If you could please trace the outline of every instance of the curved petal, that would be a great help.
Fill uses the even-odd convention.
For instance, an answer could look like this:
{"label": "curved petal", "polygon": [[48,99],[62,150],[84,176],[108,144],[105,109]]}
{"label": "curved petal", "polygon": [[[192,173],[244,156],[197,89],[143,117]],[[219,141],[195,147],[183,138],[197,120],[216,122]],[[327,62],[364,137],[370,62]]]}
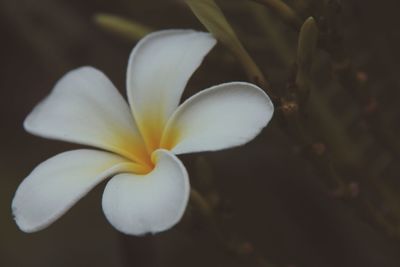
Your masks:
{"label": "curved petal", "polygon": [[40,230],[46,227],[63,215],[66,211],[96,185],[104,179],[120,171],[141,171],[138,165],[131,163],[127,163],[127,160],[112,153],[93,150],[82,149],[62,153],[51,158],[43,162],[34,169],[29,176],[25,178],[18,188],[14,197],[12,204],[12,209],[16,222],[20,229],[26,232],[32,232]]}
{"label": "curved petal", "polygon": [[153,153],[156,166],[152,172],[146,175],[124,174],[120,174],[111,179],[108,183],[104,191],[102,204],[105,215],[109,221],[115,228],[124,233],[134,235],[142,235],[146,233],[155,233],[168,229],[177,223],[181,218],[185,210],[188,200],[190,191],[188,177],[186,170],[182,163],[172,154],[165,150],[158,150]]}
{"label": "curved petal", "polygon": [[135,47],[130,56],[127,74],[127,93],[130,105],[140,129],[151,152],[158,147],[163,129],[165,123],[178,105],[183,91],[189,78],[201,63],[204,57],[210,50],[215,45],[216,41],[210,34],[206,33],[189,30],[166,30],[150,34],[141,40]]}
{"label": "curved petal", "polygon": [[188,99],[175,111],[167,125],[162,140],[161,147],[168,149],[176,154],[223,149],[236,146],[241,145],[253,139],[268,123],[272,117],[274,108],[272,103],[266,93],[256,86],[252,84],[240,82],[233,82],[220,85],[204,90]]}
{"label": "curved petal", "polygon": [[146,157],[141,156],[145,148],[130,111],[128,105],[108,78],[101,72],[91,67],[81,67],[66,74],[56,85],[50,95],[35,107],[25,120],[24,126],[27,131],[33,134],[48,138],[55,139],[93,146],[108,150],[130,158],[137,161]]}

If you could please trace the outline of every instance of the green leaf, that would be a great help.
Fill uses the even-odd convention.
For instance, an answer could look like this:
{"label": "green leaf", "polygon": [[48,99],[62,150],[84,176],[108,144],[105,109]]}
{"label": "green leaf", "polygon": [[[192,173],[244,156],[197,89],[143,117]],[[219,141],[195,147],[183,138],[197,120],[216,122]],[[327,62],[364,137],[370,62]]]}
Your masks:
{"label": "green leaf", "polygon": [[268,89],[268,83],[261,71],[243,46],[221,10],[213,0],[185,0],[185,1],[195,15],[206,28],[210,32],[223,44],[230,49],[241,63],[249,79],[253,82],[266,89]]}
{"label": "green leaf", "polygon": [[299,68],[303,69],[307,72],[310,72],[313,61],[317,43],[318,37],[318,29],[314,18],[310,17],[304,22],[301,28],[299,38],[298,45],[297,64]]}
{"label": "green leaf", "polygon": [[147,34],[153,30],[149,27],[145,26],[131,20],[126,19],[115,15],[105,14],[95,14],[94,19],[95,23],[104,29],[111,32],[123,37],[127,38],[128,40],[135,41],[139,40]]}
{"label": "green leaf", "polygon": [[297,57],[297,70],[296,83],[298,90],[299,94],[300,102],[305,102],[308,98],[310,90],[311,84],[311,68],[314,60],[314,56],[318,39],[318,29],[314,18],[310,17],[303,23],[300,31],[298,44]]}

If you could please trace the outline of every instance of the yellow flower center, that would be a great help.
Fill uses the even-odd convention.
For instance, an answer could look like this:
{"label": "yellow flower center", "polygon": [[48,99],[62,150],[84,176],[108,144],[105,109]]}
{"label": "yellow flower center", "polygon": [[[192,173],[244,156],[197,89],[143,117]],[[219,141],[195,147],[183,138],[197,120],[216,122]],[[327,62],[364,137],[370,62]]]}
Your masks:
{"label": "yellow flower center", "polygon": [[[160,118],[160,116],[148,116],[150,115],[144,117],[141,121],[137,121],[137,123],[141,133],[143,141],[139,140],[132,141],[132,138],[125,139],[121,145],[124,149],[121,154],[126,156],[137,164],[134,165],[133,172],[139,174],[146,174],[150,172],[154,169],[157,160],[152,158],[153,152],[159,149],[171,150],[176,144],[179,138],[179,130],[172,128],[165,132],[165,120]],[[125,140],[130,140],[129,142]]]}

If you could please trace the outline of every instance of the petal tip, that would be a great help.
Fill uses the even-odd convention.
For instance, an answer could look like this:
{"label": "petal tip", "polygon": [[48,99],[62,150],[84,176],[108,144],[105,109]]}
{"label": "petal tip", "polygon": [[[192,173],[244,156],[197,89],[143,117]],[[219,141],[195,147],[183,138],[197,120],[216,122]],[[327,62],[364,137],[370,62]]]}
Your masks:
{"label": "petal tip", "polygon": [[44,227],[33,226],[33,225],[23,218],[23,217],[18,210],[15,199],[16,199],[15,196],[13,200],[11,206],[13,219],[20,230],[26,233],[32,233],[40,230],[44,228]]}
{"label": "petal tip", "polygon": [[258,135],[268,124],[272,117],[274,109],[273,103],[267,94],[259,87],[253,84],[245,82],[230,82],[214,86],[200,92],[186,100],[175,112],[168,122],[165,134],[163,138],[167,139],[172,134],[175,128],[181,129],[182,133],[172,150],[175,154],[179,154],[206,151],[214,151],[239,146],[244,144],[250,141]]}

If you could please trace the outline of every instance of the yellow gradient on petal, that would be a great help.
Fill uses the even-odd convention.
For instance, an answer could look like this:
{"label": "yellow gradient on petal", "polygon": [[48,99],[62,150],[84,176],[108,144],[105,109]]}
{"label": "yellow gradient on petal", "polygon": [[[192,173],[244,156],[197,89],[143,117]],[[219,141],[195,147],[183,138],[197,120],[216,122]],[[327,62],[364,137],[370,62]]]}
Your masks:
{"label": "yellow gradient on petal", "polygon": [[[120,159],[115,159],[117,160],[111,160],[108,162],[102,165],[100,165],[96,167],[95,168],[98,173],[102,173],[114,167],[116,171],[112,173],[115,173],[113,174],[122,173],[132,173],[140,175],[144,175],[147,174],[152,171],[154,167],[151,168],[145,165],[133,162],[123,162],[121,163]],[[93,169],[93,165],[89,168]]]}
{"label": "yellow gradient on petal", "polygon": [[133,161],[144,166],[144,167],[152,169],[154,166],[152,162],[149,154],[146,148],[141,139],[130,136],[125,135],[121,134],[116,138],[114,137],[115,151],[119,154]]}
{"label": "yellow gradient on petal", "polygon": [[126,134],[122,131],[116,131],[119,133],[112,137],[113,151],[131,160],[135,166],[131,168],[131,171],[137,174],[146,174],[153,170],[155,166],[156,160],[152,158],[153,152],[160,148],[170,150],[179,142],[180,136],[180,132],[176,126],[165,128],[166,124],[166,119],[164,114],[158,113],[159,109],[154,109],[147,112],[142,116],[137,116],[136,121],[142,137],[137,137]]}
{"label": "yellow gradient on petal", "polygon": [[119,151],[117,152],[120,154],[126,157],[134,162],[145,165],[146,166],[150,166],[152,165],[148,154],[147,151],[138,151],[137,146],[132,144],[132,143],[125,142],[121,140],[121,145],[125,147]]}
{"label": "yellow gradient on petal", "polygon": [[166,128],[166,130],[163,135],[160,144],[160,148],[162,148],[168,150],[172,150],[172,149],[179,141],[181,137],[182,132],[180,131],[178,127],[172,127],[170,124],[170,126]]}
{"label": "yellow gradient on petal", "polygon": [[158,114],[154,112],[146,112],[145,115],[140,116],[140,121],[138,121],[138,125],[142,134],[142,136],[146,145],[149,156],[150,158],[151,153],[161,147],[160,145],[166,119],[165,119],[163,114]]}
{"label": "yellow gradient on petal", "polygon": [[126,172],[133,173],[141,175],[149,174],[147,173],[151,172],[154,168],[154,164],[151,165],[153,165],[152,167],[146,166],[142,164],[132,163],[127,163],[121,168],[122,170],[122,172]]}

